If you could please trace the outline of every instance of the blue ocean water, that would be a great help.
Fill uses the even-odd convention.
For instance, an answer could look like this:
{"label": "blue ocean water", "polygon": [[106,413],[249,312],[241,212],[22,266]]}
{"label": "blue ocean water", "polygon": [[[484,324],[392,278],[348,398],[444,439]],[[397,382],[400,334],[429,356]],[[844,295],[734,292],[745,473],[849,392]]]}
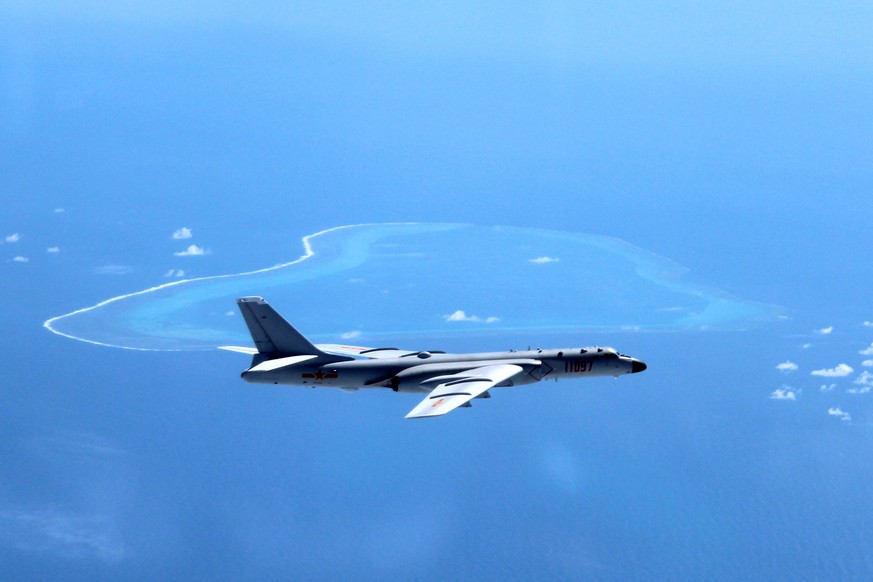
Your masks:
{"label": "blue ocean water", "polygon": [[[12,580],[227,579],[608,580],[869,579],[871,541],[869,352],[873,337],[870,286],[873,155],[868,8],[854,4],[714,7],[626,4],[581,8],[564,4],[427,7],[230,5],[68,6],[11,2],[0,7],[0,261],[4,322],[0,420],[0,574]],[[402,420],[416,398],[380,391],[343,392],[289,387],[252,387],[237,377],[249,358],[217,351],[130,351],[70,340],[45,330],[45,320],[166,283],[198,278],[57,322],[95,341],[162,349],[247,341],[232,301],[239,294],[261,294],[318,342],[353,333],[356,344],[387,339],[401,347],[471,351],[538,345],[608,344],[648,362],[647,372],[626,378],[540,384],[495,392],[493,398],[429,423]],[[422,232],[387,238],[378,228],[355,231],[367,244],[313,246],[318,257],[255,277],[214,279],[296,260],[303,237],[342,224],[420,223]],[[445,321],[456,310],[479,321]],[[205,254],[178,256],[193,243]],[[473,225],[429,232],[432,225]],[[192,238],[172,238],[184,226]]]}

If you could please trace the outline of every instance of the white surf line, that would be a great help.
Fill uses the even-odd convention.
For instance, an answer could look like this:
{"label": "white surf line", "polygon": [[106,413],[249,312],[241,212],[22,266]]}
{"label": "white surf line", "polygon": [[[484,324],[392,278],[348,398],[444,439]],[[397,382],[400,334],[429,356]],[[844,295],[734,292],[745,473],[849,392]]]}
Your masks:
{"label": "white surf line", "polygon": [[404,223],[365,223],[333,227],[303,237],[304,254],[298,258],[288,262],[269,267],[241,273],[200,277],[169,282],[139,291],[110,298],[91,306],[79,309],[69,313],[48,319],[43,323],[43,327],[56,334],[71,339],[100,346],[139,351],[196,351],[191,349],[178,348],[174,349],[150,348],[141,348],[111,344],[83,338],[62,332],[53,327],[54,323],[65,318],[93,310],[111,303],[128,298],[149,293],[177,285],[200,281],[253,275],[280,269],[305,261],[315,255],[310,242],[313,238],[339,230],[369,226],[400,226],[422,224],[415,222],[408,222]]}

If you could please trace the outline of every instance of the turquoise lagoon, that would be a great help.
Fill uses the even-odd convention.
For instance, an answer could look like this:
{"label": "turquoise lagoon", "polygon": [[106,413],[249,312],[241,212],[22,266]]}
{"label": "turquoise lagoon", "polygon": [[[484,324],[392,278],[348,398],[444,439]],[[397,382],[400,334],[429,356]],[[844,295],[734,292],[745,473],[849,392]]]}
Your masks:
{"label": "turquoise lagoon", "polygon": [[[251,344],[234,302],[238,296],[261,295],[305,334],[320,342],[375,343],[420,336],[449,337],[458,334],[510,334],[532,331],[566,333],[621,330],[741,329],[775,318],[778,308],[743,300],[687,280],[684,269],[672,261],[614,238],[588,234],[513,227],[489,227],[460,224],[366,224],[333,228],[302,238],[303,255],[286,263],[245,272],[177,281],[112,298],[45,322],[47,328],[66,337],[117,347],[154,350],[197,350],[232,344]],[[289,254],[295,254],[299,242],[289,243]]]}

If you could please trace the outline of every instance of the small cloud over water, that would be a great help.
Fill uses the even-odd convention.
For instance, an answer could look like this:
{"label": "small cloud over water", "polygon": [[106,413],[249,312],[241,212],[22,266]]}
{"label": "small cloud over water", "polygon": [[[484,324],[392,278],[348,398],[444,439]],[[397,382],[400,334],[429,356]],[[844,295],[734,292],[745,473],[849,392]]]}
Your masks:
{"label": "small cloud over water", "polygon": [[543,256],[532,259],[528,261],[535,264],[545,264],[558,262],[561,260],[558,258],[547,256]]}
{"label": "small cloud over water", "polygon": [[29,262],[30,259],[26,257],[22,256],[16,256],[11,260],[14,262],[21,263],[25,263]]}
{"label": "small cloud over water", "polygon": [[776,366],[776,369],[784,373],[795,371],[798,369],[798,365],[795,363],[790,361],[786,361],[781,363]]}
{"label": "small cloud over water", "polygon": [[851,417],[849,413],[841,410],[839,407],[832,407],[828,409],[828,414],[835,417],[839,418],[844,421],[850,421]]}
{"label": "small cloud over water", "polygon": [[182,227],[173,232],[172,237],[173,239],[178,240],[190,239],[193,235],[191,229],[187,227]]}
{"label": "small cloud over water", "polygon": [[783,386],[782,388],[774,390],[770,395],[770,399],[779,400],[789,400],[793,401],[796,400],[797,392],[791,388],[787,386]]}
{"label": "small cloud over water", "polygon": [[841,363],[834,368],[828,369],[821,369],[812,371],[810,375],[825,377],[846,377],[854,371],[852,367],[844,363]]}
{"label": "small cloud over water", "polygon": [[831,326],[826,327],[814,331],[816,333],[824,335],[828,335],[832,333],[835,327]]}
{"label": "small cloud over water", "polygon": [[868,392],[873,386],[873,373],[865,370],[852,382],[856,385],[862,386],[866,388],[865,392]]}
{"label": "small cloud over water", "polygon": [[500,317],[490,316],[484,319],[476,315],[468,315],[462,310],[458,310],[453,313],[444,317],[447,322],[474,322],[495,323],[500,321]]}
{"label": "small cloud over water", "polygon": [[14,233],[5,237],[5,242],[10,243],[14,243],[19,241],[21,237],[19,233]]}
{"label": "small cloud over water", "polygon": [[183,251],[177,252],[173,254],[176,256],[200,256],[205,255],[211,252],[196,245],[192,244]]}

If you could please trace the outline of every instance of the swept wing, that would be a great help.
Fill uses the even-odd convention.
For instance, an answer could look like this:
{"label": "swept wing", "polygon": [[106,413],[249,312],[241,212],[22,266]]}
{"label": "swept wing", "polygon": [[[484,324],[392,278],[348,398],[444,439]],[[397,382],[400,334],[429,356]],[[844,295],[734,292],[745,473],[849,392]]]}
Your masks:
{"label": "swept wing", "polygon": [[493,387],[523,372],[524,368],[514,364],[499,364],[474,368],[464,372],[443,376],[439,376],[426,380],[423,384],[437,384],[433,391],[406,416],[406,418],[419,418],[443,415],[466,403]]}
{"label": "swept wing", "polygon": [[[337,344],[317,344],[315,347],[327,353],[351,356],[357,356],[372,359],[382,359],[395,358],[414,355],[420,353],[416,351],[403,350],[396,348],[374,348],[358,346],[352,346]],[[219,349],[253,355],[259,353],[257,348],[237,346],[218,346]]]}

